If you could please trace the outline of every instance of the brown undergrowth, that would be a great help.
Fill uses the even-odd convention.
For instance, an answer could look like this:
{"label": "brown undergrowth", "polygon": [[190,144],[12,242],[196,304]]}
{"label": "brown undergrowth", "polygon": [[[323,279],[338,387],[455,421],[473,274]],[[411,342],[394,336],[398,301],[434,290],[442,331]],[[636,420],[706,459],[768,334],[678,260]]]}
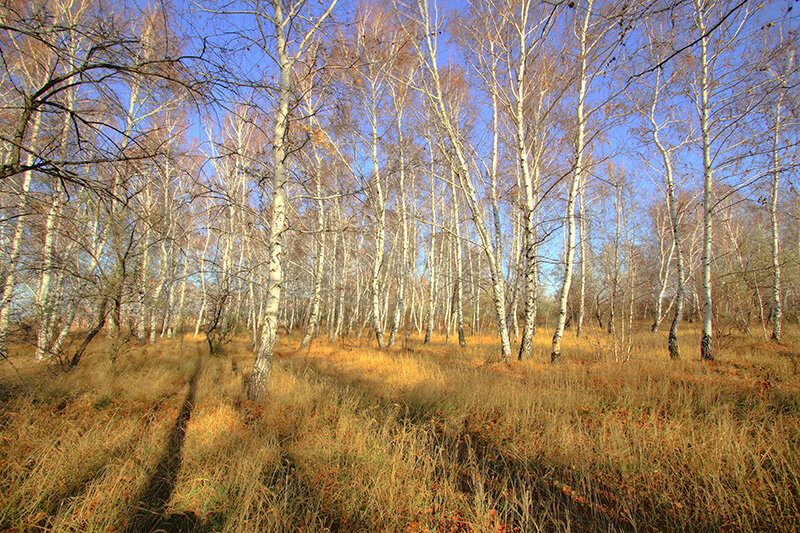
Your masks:
{"label": "brown undergrowth", "polygon": [[[638,333],[627,363],[608,336],[591,330],[583,340],[565,339],[563,364],[546,365],[548,338],[544,331],[536,339],[533,361],[499,364],[492,337],[472,337],[464,350],[437,337],[429,345],[415,339],[385,351],[358,341],[315,342],[308,351],[298,352],[299,335],[282,338],[271,377],[269,399],[260,405],[242,399],[251,356],[245,339],[236,339],[211,357],[204,342],[187,337],[146,347],[130,345],[112,366],[99,339],[76,370],[64,372],[30,363],[22,346],[12,351],[13,364],[0,366],[0,531],[390,531],[783,530],[800,528],[800,380],[795,372],[791,341],[778,345],[746,339],[718,343],[719,362],[671,361],[665,355],[663,334]],[[685,351],[696,343],[696,331],[681,338]]]}

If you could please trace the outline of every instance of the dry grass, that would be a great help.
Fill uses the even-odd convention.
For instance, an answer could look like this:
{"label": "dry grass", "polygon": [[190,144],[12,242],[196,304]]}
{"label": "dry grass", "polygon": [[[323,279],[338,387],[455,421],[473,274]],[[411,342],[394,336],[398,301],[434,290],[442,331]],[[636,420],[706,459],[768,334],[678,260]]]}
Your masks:
{"label": "dry grass", "polygon": [[[794,338],[779,346],[748,339],[725,339],[717,345],[718,363],[667,360],[663,334],[637,333],[629,362],[613,359],[613,339],[591,329],[582,341],[566,336],[563,364],[545,365],[550,341],[544,331],[536,338],[533,361],[498,364],[494,338],[470,338],[465,350],[436,338],[428,346],[413,338],[407,345],[381,351],[363,342],[314,343],[309,351],[297,352],[298,337],[283,338],[272,374],[269,399],[261,406],[241,400],[250,358],[245,341],[230,342],[222,356],[208,357],[204,341],[187,337],[146,348],[129,346],[114,367],[105,358],[103,340],[94,345],[77,370],[65,374],[28,363],[22,346],[12,350],[17,371],[4,364],[0,373],[3,407],[0,422],[0,530],[23,531],[360,531],[713,530],[783,530],[800,528],[800,384],[792,357]],[[682,340],[686,355],[696,346],[698,332],[689,332]]]}

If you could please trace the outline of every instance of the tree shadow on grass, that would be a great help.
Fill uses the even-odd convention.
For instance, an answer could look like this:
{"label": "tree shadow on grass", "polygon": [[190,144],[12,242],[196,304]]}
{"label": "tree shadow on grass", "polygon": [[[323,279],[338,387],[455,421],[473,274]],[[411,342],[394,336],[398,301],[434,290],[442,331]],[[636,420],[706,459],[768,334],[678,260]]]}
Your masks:
{"label": "tree shadow on grass", "polygon": [[[583,472],[538,460],[519,457],[485,436],[479,427],[450,428],[440,413],[438,402],[448,394],[444,391],[418,396],[412,391],[394,394],[376,388],[372,381],[339,370],[311,359],[284,360],[285,364],[296,371],[331,383],[337,388],[354,392],[361,397],[365,408],[372,404],[391,412],[398,405],[405,411],[397,417],[398,427],[414,426],[423,428],[428,436],[429,456],[438,458],[435,467],[436,477],[453,481],[453,488],[468,502],[480,497],[498,507],[509,532],[516,526],[521,532],[542,527],[546,530],[596,530],[625,531],[637,529],[636,523],[653,523],[652,510],[620,508],[614,487],[602,485]],[[432,524],[437,530],[452,526],[443,515],[440,522]]]}
{"label": "tree shadow on grass", "polygon": [[371,528],[368,521],[354,523],[353,519],[326,499],[312,484],[307,483],[305,477],[299,470],[294,456],[290,451],[282,450],[278,462],[272,470],[263,474],[261,481],[275,496],[275,505],[279,510],[278,521],[272,525],[286,531],[321,531],[335,533],[342,531],[367,531]]}
{"label": "tree shadow on grass", "polygon": [[[400,431],[407,432],[408,425],[421,428],[427,437],[428,456],[437,458],[434,467],[435,476],[451,481],[454,489],[470,502],[480,499],[495,508],[506,530],[645,531],[683,530],[714,531],[723,529],[725,519],[737,530],[735,519],[708,512],[700,499],[680,505],[654,491],[633,491],[635,484],[629,479],[638,473],[600,466],[577,468],[565,462],[517,452],[500,438],[492,436],[492,424],[505,415],[502,410],[467,413],[462,428],[449,424],[442,412],[442,402],[457,402],[448,386],[427,382],[423,388],[395,391],[380,386],[379,382],[312,358],[286,357],[282,361],[288,371],[329,383],[343,395],[356,394],[360,399],[359,408],[375,417],[375,406],[388,412],[400,408],[394,419]],[[769,530],[780,529],[786,522],[786,516],[777,521],[775,515],[743,516],[750,521],[738,529]],[[775,395],[775,412],[792,412],[796,404]],[[685,470],[684,493],[697,489],[697,481],[689,470]],[[489,388],[505,387],[505,377],[498,375]],[[699,382],[686,382],[685,387],[699,388],[704,385]],[[434,523],[432,527],[451,526],[449,522]],[[647,469],[638,474],[647,477]]]}
{"label": "tree shadow on grass", "polygon": [[166,516],[164,514],[176,485],[182,459],[182,450],[187,426],[192,414],[195,400],[197,384],[201,368],[201,361],[199,357],[189,381],[189,389],[169,436],[166,448],[153,473],[140,493],[136,510],[126,529],[129,533],[158,531],[175,532],[185,532],[202,530],[203,526],[196,514],[192,512],[178,513]]}

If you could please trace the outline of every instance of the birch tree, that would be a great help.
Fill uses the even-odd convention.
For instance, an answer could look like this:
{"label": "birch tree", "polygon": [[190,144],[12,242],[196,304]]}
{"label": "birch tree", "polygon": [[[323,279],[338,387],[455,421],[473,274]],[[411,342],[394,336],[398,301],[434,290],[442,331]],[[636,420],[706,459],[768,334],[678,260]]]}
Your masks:
{"label": "birch tree", "polygon": [[551,361],[556,362],[561,356],[561,344],[567,317],[569,293],[572,280],[576,229],[575,203],[584,172],[583,164],[586,139],[586,98],[589,88],[590,75],[588,69],[590,50],[596,43],[590,43],[589,29],[594,0],[587,0],[577,4],[575,11],[576,19],[574,29],[578,47],[577,92],[577,98],[575,119],[577,130],[575,136],[575,159],[572,176],[567,195],[565,214],[567,233],[564,244],[564,271],[558,301],[558,316],[552,340]]}
{"label": "birch tree", "polygon": [[[548,37],[559,13],[558,6],[537,8],[532,1],[524,1],[512,4],[488,2],[486,6],[478,5],[474,6],[489,12],[492,19],[489,33],[509,36],[506,41],[501,41],[497,46],[504,56],[508,81],[508,89],[504,104],[509,111],[510,121],[514,128],[517,169],[523,185],[521,200],[523,219],[523,230],[519,240],[524,244],[522,268],[525,299],[523,331],[518,359],[530,357],[532,346],[531,342],[535,326],[536,306],[537,247],[538,241],[536,219],[540,182],[540,176],[547,140],[547,121],[558,98],[553,96],[556,86],[545,49]],[[485,44],[482,51],[491,57],[495,47],[491,39],[487,50]],[[494,72],[493,65],[487,65],[489,72]],[[477,41],[481,42],[482,36],[476,36]]]}
{"label": "birch tree", "polygon": [[319,106],[316,102],[312,101],[312,94],[311,90],[314,83],[314,73],[309,73],[303,78],[305,83],[303,105],[305,114],[309,117],[309,135],[311,142],[311,160],[308,165],[312,178],[314,188],[312,193],[315,209],[315,225],[314,229],[316,244],[316,254],[313,278],[313,287],[311,311],[306,330],[300,345],[300,350],[307,349],[319,328],[323,278],[323,269],[325,264],[327,239],[325,229],[325,207],[323,195],[323,158],[321,152],[327,143],[326,136],[315,113]]}
{"label": "birch tree", "polygon": [[310,40],[333,11],[338,0],[333,0],[319,16],[303,15],[304,3],[294,2],[284,6],[281,0],[274,0],[268,12],[261,4],[255,4],[250,14],[259,22],[260,38],[257,43],[267,55],[277,62],[278,78],[275,114],[272,138],[272,211],[270,227],[268,279],[264,322],[259,349],[256,355],[248,389],[248,398],[252,400],[263,400],[266,396],[268,378],[278,334],[278,318],[283,280],[282,261],[282,238],[286,227],[287,205],[286,190],[288,155],[286,136],[289,125],[289,110],[292,91],[292,73]]}
{"label": "birch tree", "polygon": [[[661,172],[664,179],[664,190],[671,237],[670,254],[674,255],[676,267],[676,287],[674,299],[674,312],[668,336],[668,350],[671,358],[676,360],[680,358],[678,342],[678,333],[683,314],[687,274],[684,262],[684,246],[679,216],[677,193],[674,172],[674,162],[676,151],[687,144],[693,137],[691,123],[680,117],[680,110],[674,108],[663,112],[665,100],[665,92],[668,87],[676,85],[679,71],[674,68],[669,75],[664,74],[664,69],[655,69],[652,82],[642,82],[646,87],[647,94],[637,107],[646,120],[649,139],[655,146],[661,161]],[[655,36],[659,28],[653,24],[649,29],[649,46],[650,56],[659,60],[664,57],[664,49]],[[674,144],[669,144],[663,137],[663,132],[669,128],[685,131]],[[660,313],[657,309],[655,326]]]}
{"label": "birch tree", "polygon": [[731,106],[733,102],[740,104],[749,87],[740,87],[742,71],[735,78],[725,74],[720,64],[722,57],[740,37],[749,13],[745,11],[741,16],[719,30],[713,42],[709,19],[719,9],[719,4],[712,0],[693,0],[693,22],[699,38],[699,52],[696,69],[693,102],[699,121],[701,139],[700,146],[702,158],[703,194],[702,299],[702,330],[700,348],[701,361],[714,360],[712,344],[713,330],[712,275],[712,254],[713,216],[718,199],[714,195],[714,173],[731,164],[722,159],[722,154],[729,154],[741,139],[726,142],[728,146],[712,145],[715,140],[720,139],[719,133],[734,128],[737,120],[749,112],[747,105],[742,106],[735,115],[722,112],[722,108]]}
{"label": "birch tree", "polygon": [[779,28],[780,38],[774,58],[766,68],[769,79],[769,88],[774,97],[767,102],[771,109],[767,109],[767,115],[772,119],[770,160],[771,164],[770,175],[770,192],[768,206],[771,230],[772,288],[772,327],[771,338],[776,341],[780,341],[782,334],[783,310],[781,279],[780,236],[778,217],[778,210],[781,173],[785,173],[786,166],[782,161],[782,141],[783,132],[789,119],[784,108],[787,107],[787,92],[791,85],[789,81],[796,73],[796,44],[784,36],[784,30]]}
{"label": "birch tree", "polygon": [[[406,151],[405,123],[404,122],[406,107],[410,102],[410,86],[416,73],[416,66],[411,57],[398,58],[398,67],[400,79],[393,82],[390,87],[395,114],[395,121],[397,133],[398,165],[398,199],[400,206],[400,219],[402,236],[400,261],[401,265],[397,291],[397,301],[389,341],[389,347],[394,345],[400,326],[401,319],[405,324],[406,306],[406,286],[409,270],[409,222],[407,202],[407,191],[406,178],[408,157]],[[397,48],[406,47],[402,42]],[[460,340],[463,336],[463,326]]]}
{"label": "birch tree", "polygon": [[[598,10],[594,0],[587,0],[574,3],[574,15],[572,23],[572,31],[577,52],[574,76],[576,102],[573,121],[574,132],[570,130],[570,142],[573,146],[564,215],[566,225],[563,250],[564,269],[558,294],[558,315],[552,340],[551,362],[557,362],[561,356],[561,344],[567,319],[570,290],[573,276],[576,239],[579,222],[575,209],[580,189],[585,186],[589,171],[588,145],[598,133],[588,129],[588,120],[593,117],[599,123],[599,114],[604,113],[608,118],[616,94],[606,89],[603,94],[592,87],[596,79],[604,75],[615,60],[626,31],[630,30],[637,13],[629,4],[616,5],[605,4]],[[618,30],[618,35],[611,34]]]}
{"label": "birch tree", "polygon": [[458,116],[459,104],[453,101],[452,87],[445,88],[446,81],[440,71],[438,56],[438,41],[437,36],[440,26],[440,19],[436,6],[432,11],[428,0],[418,0],[415,4],[415,16],[424,36],[419,50],[421,63],[427,75],[424,79],[425,84],[419,86],[425,96],[429,101],[433,115],[443,131],[453,152],[452,162],[465,197],[465,200],[483,251],[487,259],[492,283],[492,292],[501,347],[501,358],[505,363],[511,360],[511,349],[506,320],[505,297],[505,285],[500,264],[495,253],[496,247],[492,243],[486,226],[483,206],[478,195],[472,168],[459,124]]}
{"label": "birch tree", "polygon": [[700,53],[699,96],[697,108],[700,119],[700,130],[702,137],[703,182],[703,239],[702,272],[703,322],[701,340],[701,360],[713,360],[712,346],[713,324],[712,292],[711,288],[712,218],[713,202],[711,144],[711,134],[709,121],[710,107],[709,67],[710,63],[709,58],[707,28],[707,12],[709,7],[706,0],[694,0],[695,15],[697,28],[700,35]]}
{"label": "birch tree", "polygon": [[670,311],[672,304],[665,310],[663,308],[663,301],[669,284],[671,268],[676,246],[675,241],[670,234],[670,228],[671,224],[668,216],[664,216],[664,212],[655,206],[653,216],[655,235],[657,241],[659,262],[658,279],[658,285],[655,292],[654,301],[653,322],[651,326],[651,332],[657,331],[666,314]]}

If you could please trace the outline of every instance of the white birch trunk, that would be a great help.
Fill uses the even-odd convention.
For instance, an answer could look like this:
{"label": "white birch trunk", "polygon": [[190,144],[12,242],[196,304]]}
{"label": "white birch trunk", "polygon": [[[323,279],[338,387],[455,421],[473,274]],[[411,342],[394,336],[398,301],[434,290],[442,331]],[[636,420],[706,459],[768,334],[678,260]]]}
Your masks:
{"label": "white birch trunk", "polygon": [[464,328],[463,309],[463,292],[462,243],[459,216],[460,212],[458,198],[458,191],[455,184],[455,176],[452,170],[450,178],[453,198],[453,220],[455,240],[455,308],[455,317],[459,343],[461,347],[466,346],[466,341]]}
{"label": "white birch trunk", "polygon": [[261,400],[266,397],[268,380],[278,335],[278,319],[283,279],[282,262],[282,238],[286,225],[286,155],[285,137],[288,125],[289,102],[291,94],[291,75],[292,63],[287,53],[287,39],[289,20],[284,18],[282,2],[275,0],[273,4],[274,10],[273,22],[277,41],[277,54],[280,72],[278,90],[278,99],[272,140],[274,165],[272,180],[272,214],[270,228],[270,257],[264,322],[260,346],[255,358],[248,391],[248,398],[252,400]]}
{"label": "white birch trunk", "polygon": [[255,360],[249,383],[248,398],[252,400],[262,400],[266,397],[268,380],[278,333],[278,320],[283,279],[282,262],[282,239],[286,226],[287,207],[286,198],[286,169],[287,149],[285,142],[289,119],[289,106],[291,94],[291,74],[292,68],[308,39],[330,13],[335,5],[337,0],[332,1],[326,12],[322,15],[302,40],[294,57],[288,56],[287,41],[295,6],[291,6],[288,18],[284,14],[281,0],[273,0],[274,13],[271,21],[274,27],[277,47],[276,55],[280,72],[278,88],[277,105],[272,141],[274,165],[272,179],[272,217],[270,227],[270,256],[265,317],[261,341]]}
{"label": "white birch trunk", "polygon": [[587,32],[593,4],[593,0],[587,0],[586,5],[586,11],[580,23],[578,34],[580,57],[576,117],[577,126],[576,141],[576,158],[573,178],[569,189],[565,214],[567,222],[567,234],[564,247],[565,259],[564,275],[561,286],[558,303],[559,312],[552,341],[551,362],[557,362],[561,355],[561,343],[567,316],[569,292],[571,284],[574,262],[575,234],[576,233],[575,206],[578,189],[583,179],[583,167],[585,140],[585,130],[586,126],[584,112],[585,98],[588,90],[587,75]]}
{"label": "white birch trunk", "polygon": [[34,356],[37,361],[43,360],[48,350],[52,333],[51,328],[55,303],[51,295],[51,285],[53,273],[53,262],[55,251],[56,229],[56,223],[61,214],[62,204],[62,194],[59,185],[55,184],[53,192],[53,198],[45,225],[45,240],[42,252],[42,270],[39,287],[36,298],[39,322],[39,328],[36,348]]}
{"label": "white birch trunk", "polygon": [[[27,213],[30,196],[29,192],[32,179],[32,171],[28,170],[23,173],[17,213],[17,219],[15,224],[4,277],[2,299],[0,303],[0,355],[7,355],[7,340],[11,302],[16,286],[16,279],[21,241],[26,228]],[[31,128],[31,146],[35,146],[41,122],[41,116],[38,112],[33,115],[33,122]],[[30,166],[33,162],[33,155],[29,151],[25,157],[25,165]]]}
{"label": "white birch trunk", "polygon": [[663,299],[668,286],[670,275],[670,266],[674,257],[675,247],[675,240],[670,237],[670,243],[669,252],[665,253],[664,247],[666,238],[665,232],[667,228],[662,228],[659,221],[659,234],[660,262],[659,275],[660,287],[655,299],[654,306],[654,320],[651,326],[651,331],[656,333],[664,317],[668,314],[672,304],[665,310],[663,308]]}
{"label": "white birch trunk", "polygon": [[607,332],[612,335],[615,333],[616,299],[619,282],[619,267],[620,245],[621,221],[621,197],[620,184],[615,182],[614,187],[615,227],[615,234],[613,260],[610,283],[610,293],[609,318]]}
{"label": "white birch trunk", "polygon": [[706,28],[704,0],[695,0],[695,5],[698,28],[701,35],[700,42],[701,57],[700,62],[701,71],[699,112],[701,125],[703,169],[703,241],[702,264],[702,290],[703,306],[702,315],[703,321],[701,341],[701,360],[708,361],[713,360],[712,346],[713,328],[712,284],[711,276],[713,188],[711,154],[711,138],[709,120],[710,105],[709,100],[709,81],[708,38]]}
{"label": "white birch trunk", "polygon": [[518,357],[520,361],[531,357],[533,332],[535,316],[535,298],[534,279],[536,268],[535,201],[537,176],[532,175],[538,173],[538,165],[531,171],[529,161],[526,132],[525,109],[526,92],[525,85],[526,68],[528,57],[528,32],[527,23],[529,16],[530,2],[522,2],[520,6],[520,23],[518,27],[519,47],[519,59],[516,70],[516,83],[513,88],[515,102],[516,144],[518,163],[524,185],[523,210],[524,225],[521,240],[524,244],[523,264],[525,301],[522,337]]}
{"label": "white birch trunk", "polygon": [[195,325],[194,336],[197,337],[204,317],[207,305],[206,274],[206,267],[205,265],[207,253],[212,233],[210,225],[207,228],[207,233],[203,250],[200,257],[201,296],[201,304],[198,313]]}
{"label": "white birch trunk", "polygon": [[385,242],[385,203],[378,158],[378,147],[377,114],[376,103],[374,99],[375,90],[373,86],[373,102],[371,117],[372,136],[371,143],[373,170],[373,180],[372,203],[376,218],[375,237],[375,252],[372,271],[371,284],[372,310],[371,322],[378,345],[382,349],[385,345],[383,324],[381,318],[380,307],[379,278],[383,261]]}
{"label": "white birch trunk", "polygon": [[770,205],[770,216],[772,235],[772,257],[773,283],[772,289],[773,295],[772,331],[771,338],[776,341],[780,341],[782,332],[782,318],[783,312],[781,294],[781,268],[779,254],[780,250],[779,241],[779,231],[777,215],[779,184],[779,156],[778,151],[779,147],[783,94],[781,94],[776,111],[772,152],[772,160],[773,166]]}
{"label": "white birch trunk", "polygon": [[676,262],[677,285],[674,302],[675,310],[668,337],[668,349],[671,359],[676,360],[680,358],[678,342],[678,335],[679,327],[683,317],[684,299],[686,290],[685,285],[686,277],[683,256],[683,243],[679,223],[671,153],[661,141],[659,131],[659,127],[655,117],[655,112],[659,97],[660,83],[660,68],[657,73],[653,97],[653,101],[648,118],[651,124],[653,140],[662,158],[664,166],[666,187],[666,197],[674,246]]}
{"label": "white birch trunk", "polygon": [[142,253],[138,291],[138,313],[136,322],[137,324],[137,336],[138,342],[143,344],[146,339],[146,316],[148,308],[147,301],[147,289],[149,262],[150,244],[149,240],[150,230],[146,229],[142,239],[144,246]]}
{"label": "white birch trunk", "polygon": [[429,141],[429,149],[431,160],[430,164],[431,204],[431,215],[432,219],[430,235],[430,243],[428,257],[429,283],[428,304],[428,317],[424,341],[424,345],[430,342],[434,325],[435,309],[436,279],[435,227],[437,222],[436,218],[437,212],[436,189],[435,185],[433,143]]}

